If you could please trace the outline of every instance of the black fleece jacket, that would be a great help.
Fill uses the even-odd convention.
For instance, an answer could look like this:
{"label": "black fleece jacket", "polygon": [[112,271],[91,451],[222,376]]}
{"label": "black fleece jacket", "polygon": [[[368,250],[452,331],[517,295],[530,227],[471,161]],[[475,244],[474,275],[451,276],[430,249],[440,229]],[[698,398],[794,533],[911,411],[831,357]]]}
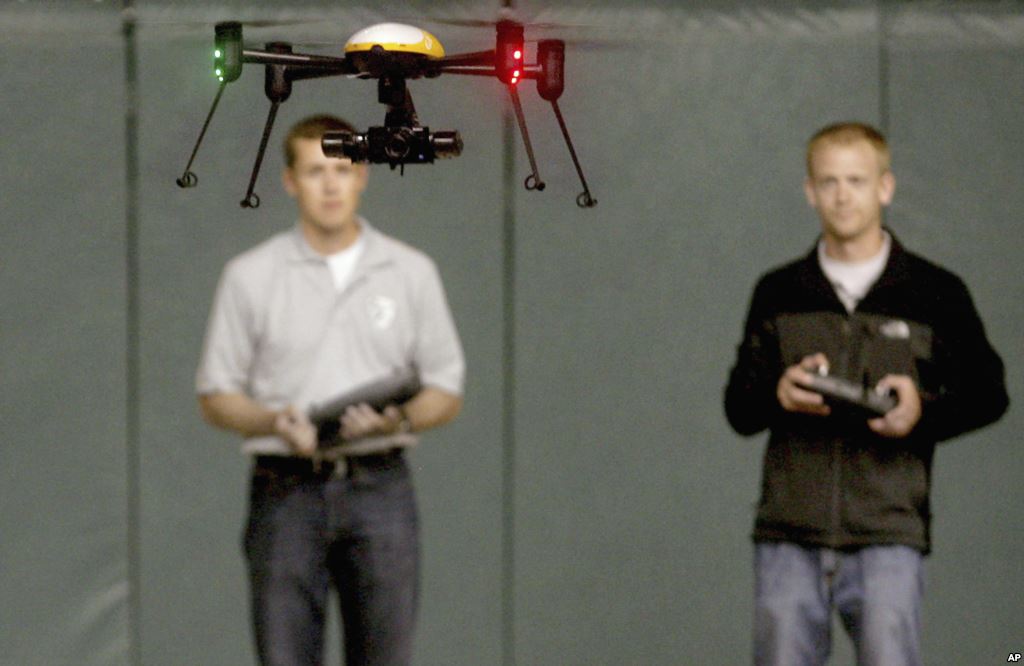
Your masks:
{"label": "black fleece jacket", "polygon": [[[788,541],[849,550],[873,544],[903,544],[930,551],[930,477],[935,444],[996,421],[1008,407],[1002,360],[989,343],[966,286],[956,275],[908,251],[893,237],[889,259],[881,276],[851,314],[846,311],[820,267],[815,246],[807,256],[762,276],[754,291],[742,341],[725,392],[725,411],[730,424],[739,434],[748,435],[771,429],[764,457],[761,493],[753,536],[756,541]],[[865,415],[834,408],[827,418],[783,411],[776,397],[777,383],[785,368],[818,351],[830,358],[829,373],[872,386],[886,374],[904,374],[914,378],[922,399],[922,418],[907,438],[883,438],[867,428]]]}

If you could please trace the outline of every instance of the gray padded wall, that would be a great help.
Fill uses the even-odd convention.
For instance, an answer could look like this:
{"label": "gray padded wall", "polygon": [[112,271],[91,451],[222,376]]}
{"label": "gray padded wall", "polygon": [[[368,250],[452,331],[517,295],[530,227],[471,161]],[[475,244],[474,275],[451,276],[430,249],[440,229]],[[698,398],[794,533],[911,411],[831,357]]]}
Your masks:
{"label": "gray padded wall", "polygon": [[118,13],[102,6],[59,11],[55,3],[0,7],[0,115],[3,119],[0,197],[4,210],[0,227],[0,439],[0,665],[124,664],[128,647],[126,391],[124,61]]}
{"label": "gray padded wall", "polygon": [[[579,185],[551,113],[527,83],[522,94],[547,191],[522,192],[527,160],[497,82],[473,78],[411,84],[424,123],[461,131],[467,147],[458,160],[396,174],[376,166],[363,209],[372,222],[430,252],[440,266],[469,360],[466,408],[455,425],[430,435],[413,457],[424,526],[424,573],[417,664],[699,664],[749,661],[752,582],[750,532],[764,437],[741,440],[726,427],[719,400],[753,283],[761,272],[808,249],[818,226],[800,191],[805,137],[826,121],[854,117],[882,124],[892,140],[898,187],[889,222],[903,241],[964,276],[1007,366],[1011,399],[1021,395],[1019,216],[1024,209],[1021,122],[1024,93],[1024,6],[1001,2],[524,2],[521,18],[579,25],[560,34],[608,41],[603,48],[570,47],[564,112],[599,206],[582,212],[573,203]],[[240,539],[248,471],[234,439],[201,423],[192,394],[192,377],[213,288],[224,261],[287,224],[294,209],[279,187],[280,139],[289,123],[313,111],[337,111],[361,127],[381,122],[370,81],[300,82],[283,106],[257,188],[264,204],[256,213],[239,209],[268,105],[257,68],[227,89],[195,166],[200,188],[183,193],[175,185],[216,89],[209,75],[212,23],[220,19],[317,18],[316,24],[247,32],[248,40],[342,41],[358,27],[394,17],[493,18],[499,1],[370,3],[153,1],[136,2],[139,103],[138,315],[127,314],[124,47],[115,3],[10,3],[0,6],[4,118],[2,296],[0,372],[4,409],[0,614],[0,664],[128,664],[134,650],[147,665],[252,663]],[[935,551],[928,564],[925,628],[926,664],[999,663],[1020,646],[1024,498],[1015,435],[1024,425],[1015,407],[999,425],[939,449],[934,485]],[[490,33],[426,23],[451,52],[484,48]],[[128,331],[139,340],[140,378],[126,389]],[[129,581],[140,583],[139,641],[130,620]],[[837,625],[836,664],[852,664],[851,652]],[[133,476],[134,442],[141,446],[139,475]],[[515,173],[503,171],[509,148]]]}
{"label": "gray padded wall", "polygon": [[1024,494],[1019,483],[1024,469],[1020,450],[1023,352],[1021,329],[1024,318],[1024,275],[1020,267],[1021,218],[1024,213],[1024,10],[1022,4],[977,4],[958,13],[941,6],[896,8],[890,19],[890,126],[898,181],[891,221],[904,240],[939,262],[956,269],[968,283],[992,341],[1003,355],[1012,403],[1009,415],[990,429],[940,447],[936,456],[933,498],[935,551],[928,565],[925,626],[927,664],[1004,663],[1020,641],[1024,575],[1019,564],[1024,541]]}

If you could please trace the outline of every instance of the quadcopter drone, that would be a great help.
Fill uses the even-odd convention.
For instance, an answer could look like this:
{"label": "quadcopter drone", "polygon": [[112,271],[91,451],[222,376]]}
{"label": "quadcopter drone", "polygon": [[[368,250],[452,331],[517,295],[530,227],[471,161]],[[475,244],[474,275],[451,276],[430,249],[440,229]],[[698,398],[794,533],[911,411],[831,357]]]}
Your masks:
{"label": "quadcopter drone", "polygon": [[265,92],[271,104],[245,198],[239,204],[245,208],[258,208],[260,200],[253,190],[278,108],[290,95],[293,81],[336,76],[378,80],[378,101],[387,107],[383,126],[370,127],[365,133],[336,131],[324,133],[321,144],[325,156],[350,158],[353,162],[385,164],[404,173],[404,165],[432,163],[437,159],[457,157],[464,146],[457,130],[432,130],[420,124],[406,83],[408,79],[435,78],[443,74],[494,76],[507,86],[532,171],[524,182],[525,189],[541,191],[546,187],[539,174],[517,89],[521,80],[534,79],[541,98],[550,102],[583,187],[575,202],[584,209],[595,206],[558,104],[564,89],[565,42],[553,39],[538,41],[535,64],[525,62],[524,26],[506,17],[496,23],[496,44],[494,50],[447,55],[435,36],[417,27],[395,23],[376,24],[356,32],[346,43],[344,57],[296,53],[288,42],[270,42],[261,50],[243,48],[241,22],[222,22],[215,25],[214,70],[220,85],[184,172],[176,182],[182,188],[195,187],[199,179],[190,169],[226,85],[240,77],[244,62],[265,65]]}

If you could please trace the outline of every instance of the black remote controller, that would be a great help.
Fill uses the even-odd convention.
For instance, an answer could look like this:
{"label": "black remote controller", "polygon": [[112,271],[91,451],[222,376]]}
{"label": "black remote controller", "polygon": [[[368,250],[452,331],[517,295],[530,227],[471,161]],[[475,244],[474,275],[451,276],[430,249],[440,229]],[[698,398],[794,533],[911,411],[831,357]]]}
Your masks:
{"label": "black remote controller", "polygon": [[862,409],[876,416],[882,416],[896,406],[897,400],[895,392],[891,391],[884,392],[871,389],[845,379],[824,374],[819,371],[811,371],[812,378],[809,384],[801,384],[802,387],[823,395],[828,403],[835,404],[843,404]]}
{"label": "black remote controller", "polygon": [[320,405],[311,407],[309,414],[310,421],[318,428],[319,449],[327,449],[336,445],[340,426],[340,417],[348,407],[363,403],[367,404],[375,410],[380,411],[390,404],[400,404],[410,399],[419,392],[421,386],[417,377],[410,372],[400,372],[356,387]]}

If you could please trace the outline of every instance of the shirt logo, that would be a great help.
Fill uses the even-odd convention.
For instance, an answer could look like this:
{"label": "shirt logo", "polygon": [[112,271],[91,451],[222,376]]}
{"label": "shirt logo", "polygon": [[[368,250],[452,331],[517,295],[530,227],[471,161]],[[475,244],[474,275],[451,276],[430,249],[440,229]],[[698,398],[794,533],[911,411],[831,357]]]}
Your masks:
{"label": "shirt logo", "polygon": [[387,330],[392,326],[395,320],[397,311],[397,306],[395,300],[389,297],[380,295],[369,298],[368,305],[368,315],[373,326],[379,330]]}
{"label": "shirt logo", "polygon": [[879,326],[879,332],[885,337],[893,339],[909,339],[910,335],[910,328],[906,321],[899,320],[890,320]]}

